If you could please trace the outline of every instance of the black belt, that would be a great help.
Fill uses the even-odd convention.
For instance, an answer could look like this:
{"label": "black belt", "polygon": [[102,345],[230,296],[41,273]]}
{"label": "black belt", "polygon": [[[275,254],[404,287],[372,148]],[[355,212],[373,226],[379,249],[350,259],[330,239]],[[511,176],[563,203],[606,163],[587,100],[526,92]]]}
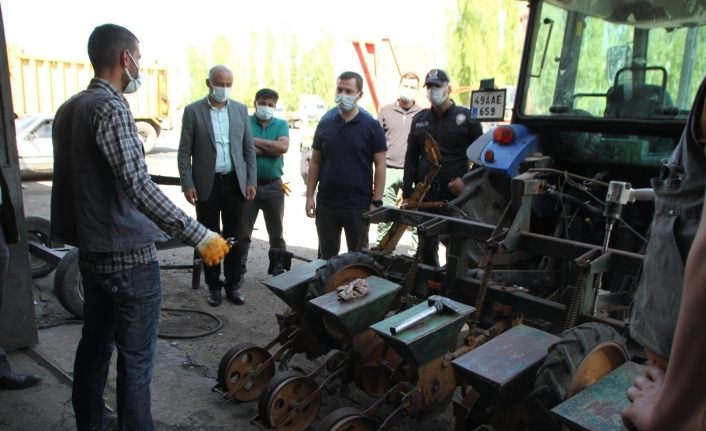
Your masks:
{"label": "black belt", "polygon": [[222,179],[227,178],[235,174],[234,170],[229,172],[217,172],[215,173],[215,177],[218,179]]}
{"label": "black belt", "polygon": [[280,180],[280,178],[275,178],[273,179],[262,179],[264,180],[258,179],[257,181],[257,185],[260,186],[264,186],[272,184]]}

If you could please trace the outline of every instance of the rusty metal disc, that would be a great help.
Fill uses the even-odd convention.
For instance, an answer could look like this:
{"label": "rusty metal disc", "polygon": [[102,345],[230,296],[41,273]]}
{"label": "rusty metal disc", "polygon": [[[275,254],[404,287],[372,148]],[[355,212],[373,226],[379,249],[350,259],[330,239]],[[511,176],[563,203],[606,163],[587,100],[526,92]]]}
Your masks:
{"label": "rusty metal disc", "polygon": [[382,338],[371,330],[367,330],[354,339],[354,347],[360,360],[354,363],[354,374],[357,385],[368,394],[375,397],[382,396],[392,385],[390,370],[398,370],[403,361],[401,356],[392,349],[388,347]]}
{"label": "rusty metal disc", "polygon": [[372,275],[377,275],[378,271],[374,267],[367,264],[358,263],[346,266],[340,269],[331,275],[328,280],[325,287],[325,294],[334,291],[338,287],[360,278],[364,279]]}
{"label": "rusty metal disc", "polygon": [[295,371],[289,371],[277,375],[269,382],[258,401],[258,415],[267,426],[280,431],[298,431],[303,430],[310,426],[316,418],[320,405],[321,398],[319,393],[306,405],[300,404],[319,388],[314,380]]}
{"label": "rusty metal disc", "polygon": [[323,419],[317,428],[317,431],[370,431],[378,429],[379,426],[375,420],[365,415],[358,409],[350,407],[342,407],[332,412]]}
{"label": "rusty metal disc", "polygon": [[584,358],[572,376],[567,389],[567,399],[581,391],[599,380],[607,374],[628,360],[628,357],[624,347],[620,343],[613,341],[607,341],[597,345]]}
{"label": "rusty metal disc", "polygon": [[231,348],[221,359],[218,369],[218,385],[235,400],[243,402],[255,400],[259,397],[268,381],[275,375],[275,366],[274,361],[263,369],[257,370],[258,367],[272,357],[268,351],[251,343],[242,343]]}

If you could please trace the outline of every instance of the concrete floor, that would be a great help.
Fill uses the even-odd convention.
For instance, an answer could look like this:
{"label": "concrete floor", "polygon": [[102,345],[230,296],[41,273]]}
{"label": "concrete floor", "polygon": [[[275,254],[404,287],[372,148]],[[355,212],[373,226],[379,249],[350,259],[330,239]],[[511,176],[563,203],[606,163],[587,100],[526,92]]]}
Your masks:
{"label": "concrete floor", "polygon": [[[247,301],[241,308],[228,303],[214,309],[205,304],[206,289],[191,290],[191,272],[183,270],[162,271],[163,305],[208,311],[223,322],[223,328],[216,334],[188,340],[159,339],[152,388],[152,412],[157,430],[210,430],[257,429],[250,421],[257,413],[257,402],[240,404],[223,400],[210,390],[216,382],[218,362],[225,352],[235,344],[248,341],[262,346],[272,339],[278,331],[274,313],[283,311],[285,306],[277,297],[262,286],[261,281],[267,277],[267,234],[261,216],[254,232],[244,290]],[[46,430],[67,431],[75,429],[70,385],[75,349],[80,336],[81,324],[64,324],[39,330],[39,344],[30,350],[11,352],[9,358],[14,371],[40,374],[44,379],[39,386],[21,391],[0,391],[0,431]],[[285,224],[285,238],[291,251],[308,258],[315,258],[317,243],[314,221],[304,215],[304,185],[299,173],[298,131],[293,131],[291,149],[285,160],[285,181],[289,181],[293,192],[286,201]],[[64,321],[73,317],[57,303],[53,290],[53,273],[44,278],[34,280],[35,311],[39,325]],[[23,183],[25,215],[47,217],[51,182],[45,181]],[[160,139],[157,152],[147,157],[151,174],[176,175],[174,134]],[[375,401],[354,387],[347,395],[325,395],[314,429],[325,415],[339,407],[350,406],[364,409]],[[412,421],[400,420],[397,429],[423,429],[429,431],[453,429],[449,406],[446,413],[423,425]],[[190,262],[192,250],[185,247],[159,252],[160,264],[184,264]],[[193,208],[186,203],[178,187],[162,187],[166,194],[189,213],[193,215]],[[115,368],[113,363],[105,394],[108,406],[115,407]],[[320,362],[298,357],[293,362],[309,372]],[[409,248],[410,238],[406,235],[397,251],[404,252]],[[41,357],[53,364],[49,367]],[[371,228],[371,240],[376,235]]]}

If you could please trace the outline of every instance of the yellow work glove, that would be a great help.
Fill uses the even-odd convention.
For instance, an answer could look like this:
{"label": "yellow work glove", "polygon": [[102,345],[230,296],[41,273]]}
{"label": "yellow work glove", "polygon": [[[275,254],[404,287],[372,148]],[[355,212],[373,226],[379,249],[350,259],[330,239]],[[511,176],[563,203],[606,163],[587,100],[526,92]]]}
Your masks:
{"label": "yellow work glove", "polygon": [[289,196],[289,195],[291,192],[291,190],[289,186],[288,187],[289,182],[285,182],[281,184],[281,187],[280,187],[285,196]]}
{"label": "yellow work glove", "polygon": [[226,240],[218,234],[209,230],[204,237],[196,246],[206,266],[211,266],[218,265],[224,258],[226,254],[230,251],[230,247]]}

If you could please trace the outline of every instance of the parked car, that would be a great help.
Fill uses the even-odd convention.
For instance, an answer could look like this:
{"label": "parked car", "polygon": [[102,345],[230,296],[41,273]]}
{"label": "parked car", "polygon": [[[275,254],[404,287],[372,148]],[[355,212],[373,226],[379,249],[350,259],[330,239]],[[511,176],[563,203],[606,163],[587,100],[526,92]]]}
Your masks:
{"label": "parked car", "polygon": [[53,168],[53,156],[52,131],[53,117],[47,115],[38,114],[22,116],[16,119],[15,123],[20,172],[22,177],[41,175],[51,175]]}

